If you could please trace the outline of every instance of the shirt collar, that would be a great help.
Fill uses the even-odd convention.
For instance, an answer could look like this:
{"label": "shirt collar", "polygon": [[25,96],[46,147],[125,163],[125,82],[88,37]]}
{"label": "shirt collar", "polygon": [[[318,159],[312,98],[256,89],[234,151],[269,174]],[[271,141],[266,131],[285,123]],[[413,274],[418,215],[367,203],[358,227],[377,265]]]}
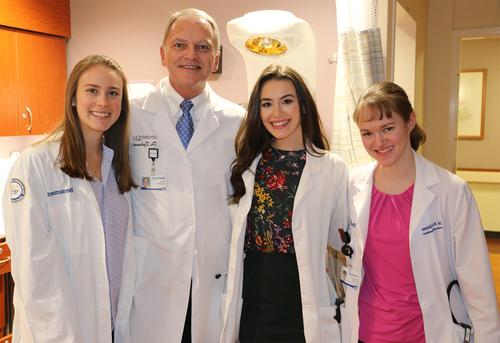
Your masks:
{"label": "shirt collar", "polygon": [[112,164],[114,153],[113,149],[110,148],[103,144],[103,157],[101,165],[101,171],[102,183],[105,184],[108,182],[108,178],[111,170],[112,168]]}
{"label": "shirt collar", "polygon": [[[170,82],[164,82],[161,90],[166,100],[169,111],[168,111],[172,117],[177,118],[182,114],[180,107],[181,102],[185,99],[179,94],[175,90],[171,85]],[[190,99],[193,103],[193,107],[190,111],[194,121],[198,121],[199,120],[208,101],[209,95],[209,87],[206,83],[204,90],[200,94],[195,97]]]}

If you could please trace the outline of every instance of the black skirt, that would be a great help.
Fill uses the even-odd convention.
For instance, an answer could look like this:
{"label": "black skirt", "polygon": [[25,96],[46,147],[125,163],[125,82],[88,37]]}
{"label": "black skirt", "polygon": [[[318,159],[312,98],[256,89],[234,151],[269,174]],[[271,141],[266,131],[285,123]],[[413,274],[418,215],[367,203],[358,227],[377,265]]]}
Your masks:
{"label": "black skirt", "polygon": [[264,253],[253,251],[247,251],[244,262],[243,293],[243,302],[239,338],[241,343],[252,342],[263,342],[267,343],[276,342],[305,342],[299,279],[297,263],[295,254]]}

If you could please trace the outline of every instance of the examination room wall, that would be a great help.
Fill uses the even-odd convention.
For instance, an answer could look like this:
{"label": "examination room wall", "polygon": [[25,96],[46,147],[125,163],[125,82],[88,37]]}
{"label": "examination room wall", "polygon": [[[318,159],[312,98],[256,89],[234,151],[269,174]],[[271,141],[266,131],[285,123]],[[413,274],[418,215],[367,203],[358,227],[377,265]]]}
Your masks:
{"label": "examination room wall", "polygon": [[460,65],[461,69],[486,69],[486,77],[484,105],[484,130],[482,139],[459,139],[457,151],[457,168],[460,169],[496,170],[500,172],[500,95],[500,35],[495,37],[478,37],[468,40],[462,40],[460,57],[461,57]]}
{"label": "examination room wall", "polygon": [[500,92],[500,36],[490,38],[480,37],[470,40],[462,40],[460,58],[461,69],[486,69],[486,76],[484,105],[484,130],[482,139],[459,139],[457,149],[457,174],[464,178],[468,181],[477,200],[481,213],[483,224],[486,230],[500,232],[500,217],[498,213],[498,205],[500,201],[500,100]]}
{"label": "examination room wall", "polygon": [[222,74],[213,76],[210,84],[217,93],[237,103],[247,103],[247,85],[243,60],[235,48],[229,43],[226,32],[226,22],[252,11],[269,9],[290,11],[310,24],[315,32],[317,47],[317,75],[316,96],[319,109],[329,137],[330,136],[333,105],[336,64],[328,63],[328,57],[337,50],[337,39],[335,1],[328,0],[306,1],[271,0],[237,1],[229,3],[225,0],[204,1],[200,0],[177,1],[173,0],[135,0],[113,1],[91,0],[71,0],[71,20],[72,36],[68,43],[68,68],[70,68],[82,57],[92,53],[105,53],[116,59],[123,67],[130,81],[149,81],[156,82],[167,74],[160,63],[160,45],[163,37],[166,21],[171,13],[184,8],[192,7],[205,10],[215,18],[219,25],[223,55]]}
{"label": "examination room wall", "polygon": [[425,64],[424,117],[423,126],[426,131],[428,139],[424,147],[424,155],[428,158],[451,171],[455,171],[456,165],[456,117],[450,114],[450,94],[452,90],[452,77],[458,77],[456,71],[451,69],[451,62],[460,53],[453,50],[453,33],[458,30],[466,30],[484,28],[500,28],[500,2],[496,0],[483,0],[479,1],[461,0],[428,0],[427,36]]}

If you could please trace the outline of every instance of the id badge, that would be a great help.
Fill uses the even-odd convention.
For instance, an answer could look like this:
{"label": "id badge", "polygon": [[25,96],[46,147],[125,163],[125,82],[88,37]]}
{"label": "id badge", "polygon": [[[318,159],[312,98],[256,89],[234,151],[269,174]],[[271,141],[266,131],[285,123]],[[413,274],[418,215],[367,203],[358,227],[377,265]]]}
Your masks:
{"label": "id badge", "polygon": [[346,285],[353,288],[357,288],[359,283],[359,275],[350,268],[344,266],[342,267],[341,276],[341,282]]}
{"label": "id badge", "polygon": [[141,182],[141,189],[144,190],[156,190],[165,191],[166,189],[166,177],[164,176],[156,176],[152,175],[150,176],[146,176],[142,177]]}

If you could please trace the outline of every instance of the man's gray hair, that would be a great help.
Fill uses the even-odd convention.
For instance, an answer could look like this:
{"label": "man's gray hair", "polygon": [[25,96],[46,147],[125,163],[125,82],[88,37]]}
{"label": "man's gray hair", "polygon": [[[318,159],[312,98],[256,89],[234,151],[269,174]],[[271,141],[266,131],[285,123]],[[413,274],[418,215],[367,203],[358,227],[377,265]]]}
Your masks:
{"label": "man's gray hair", "polygon": [[205,20],[211,27],[213,31],[214,37],[212,37],[214,40],[214,46],[216,49],[214,53],[218,51],[220,47],[220,38],[218,26],[214,18],[207,13],[201,10],[193,8],[188,8],[176,12],[172,14],[168,20],[163,40],[164,45],[168,36],[171,31],[173,25],[178,19],[185,18],[192,18]]}

